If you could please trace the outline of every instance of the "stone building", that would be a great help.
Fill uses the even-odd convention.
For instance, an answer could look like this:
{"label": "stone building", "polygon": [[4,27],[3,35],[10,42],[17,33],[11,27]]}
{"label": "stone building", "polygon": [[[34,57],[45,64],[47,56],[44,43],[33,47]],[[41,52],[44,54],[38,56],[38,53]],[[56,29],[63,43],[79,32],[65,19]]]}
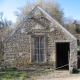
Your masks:
{"label": "stone building", "polygon": [[61,66],[68,64],[70,64],[65,67],[62,68],[66,69],[70,69],[70,67],[78,68],[77,67],[77,39],[70,33],[61,25],[46,12],[40,7],[38,6],[34,8],[30,13],[20,24],[9,36],[5,41],[4,46],[4,60],[6,64],[15,65],[13,66],[19,67],[23,67],[28,65],[26,64],[42,64],[53,65],[53,66],[55,69]]}

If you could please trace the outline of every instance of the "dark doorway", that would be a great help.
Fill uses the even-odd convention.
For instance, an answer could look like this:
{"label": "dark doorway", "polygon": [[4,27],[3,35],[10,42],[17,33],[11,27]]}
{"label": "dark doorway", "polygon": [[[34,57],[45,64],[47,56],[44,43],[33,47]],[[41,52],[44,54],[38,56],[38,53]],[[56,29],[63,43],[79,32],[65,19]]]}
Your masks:
{"label": "dark doorway", "polygon": [[[70,43],[66,42],[67,43],[61,42],[63,43],[56,43],[56,68],[60,67],[64,65],[68,64],[68,54],[70,51],[70,47],[69,49]],[[58,69],[69,69],[68,65],[66,66],[65,66],[61,68]]]}

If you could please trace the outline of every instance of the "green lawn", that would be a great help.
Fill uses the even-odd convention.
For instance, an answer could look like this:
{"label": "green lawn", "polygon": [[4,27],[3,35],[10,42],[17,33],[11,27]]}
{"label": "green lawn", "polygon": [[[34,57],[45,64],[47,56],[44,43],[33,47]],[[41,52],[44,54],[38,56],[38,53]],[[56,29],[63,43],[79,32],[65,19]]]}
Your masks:
{"label": "green lawn", "polygon": [[16,79],[21,77],[22,79],[23,80],[27,77],[27,75],[25,71],[2,71],[4,72],[0,71],[0,80],[5,80]]}

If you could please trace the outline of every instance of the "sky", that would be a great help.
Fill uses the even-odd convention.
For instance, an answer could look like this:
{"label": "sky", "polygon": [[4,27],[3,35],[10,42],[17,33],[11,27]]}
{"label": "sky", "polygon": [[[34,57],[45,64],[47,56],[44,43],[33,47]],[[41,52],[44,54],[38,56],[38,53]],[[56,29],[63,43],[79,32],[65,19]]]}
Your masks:
{"label": "sky", "polygon": [[80,0],[54,0],[56,1],[61,5],[61,9],[62,8],[65,15],[65,17],[70,17],[76,20],[80,20]]}
{"label": "sky", "polygon": [[[3,16],[4,14],[3,18],[7,18],[5,19],[10,20],[14,23],[16,22],[16,18],[17,18],[14,13],[14,11],[18,11],[18,8],[21,7],[25,6],[27,2],[28,1],[32,2],[36,2],[38,0],[0,0],[0,12],[3,12]],[[60,4],[62,10],[63,10],[65,18],[66,17],[70,17],[76,20],[80,20],[80,0],[54,0]]]}

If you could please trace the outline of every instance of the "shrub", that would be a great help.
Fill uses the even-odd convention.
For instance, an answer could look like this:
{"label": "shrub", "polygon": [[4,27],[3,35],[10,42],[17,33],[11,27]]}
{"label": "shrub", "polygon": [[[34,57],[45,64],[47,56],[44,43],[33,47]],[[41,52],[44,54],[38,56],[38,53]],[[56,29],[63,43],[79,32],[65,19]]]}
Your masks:
{"label": "shrub", "polygon": [[17,69],[17,68],[13,66],[14,67],[10,67],[9,70],[12,71],[16,71]]}

